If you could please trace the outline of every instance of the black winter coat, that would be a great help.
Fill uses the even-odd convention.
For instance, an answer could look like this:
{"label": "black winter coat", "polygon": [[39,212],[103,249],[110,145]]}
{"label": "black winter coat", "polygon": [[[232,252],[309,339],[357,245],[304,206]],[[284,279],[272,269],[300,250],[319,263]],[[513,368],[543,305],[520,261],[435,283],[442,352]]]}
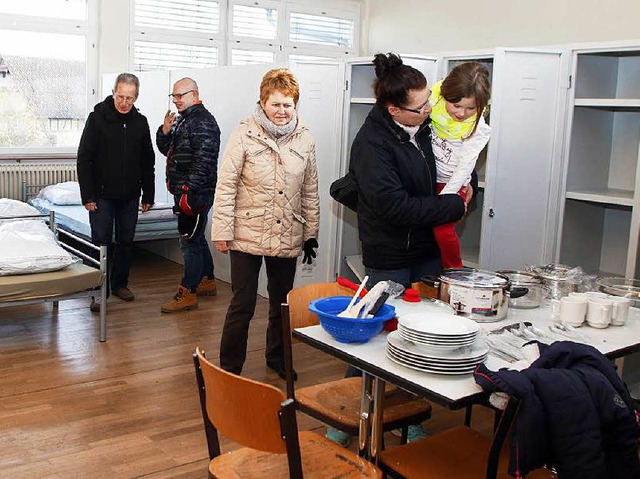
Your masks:
{"label": "black winter coat", "polygon": [[464,213],[464,201],[457,195],[436,195],[436,169],[427,120],[420,128],[416,136],[419,149],[410,141],[409,135],[392,120],[389,114],[375,105],[357,135],[351,147],[350,170],[355,174],[358,185],[358,204],[357,208],[359,235],[362,245],[364,266],[378,269],[397,269],[438,257],[440,253],[432,231],[434,226],[460,220]]}
{"label": "black winter coat", "polygon": [[626,387],[607,358],[593,347],[568,341],[560,341],[548,346],[540,344],[541,356],[528,368],[521,371],[502,370],[494,373],[482,365],[478,366],[474,374],[477,383],[489,391],[499,390],[519,398],[522,402],[519,409],[511,447],[510,473],[525,475],[530,471],[546,464],[553,464],[557,471],[559,479],[632,479],[640,477],[640,464],[638,460],[638,433],[633,402]]}
{"label": "black winter coat", "polygon": [[134,107],[126,114],[121,114],[116,110],[112,96],[108,96],[105,100],[95,106],[94,111],[90,113],[85,125],[79,145],[77,159],[77,170],[83,205],[101,199],[119,199],[126,200],[139,198],[142,189],[142,203],[154,204],[155,191],[155,158],[147,119]]}
{"label": "black winter coat", "polygon": [[189,189],[200,195],[213,196],[217,179],[217,166],[220,144],[220,130],[214,116],[199,102],[184,110],[169,134],[164,135],[161,126],[157,129],[156,140],[157,146],[161,153],[167,156],[166,178],[170,193],[174,195],[181,195],[183,185],[187,185]]}

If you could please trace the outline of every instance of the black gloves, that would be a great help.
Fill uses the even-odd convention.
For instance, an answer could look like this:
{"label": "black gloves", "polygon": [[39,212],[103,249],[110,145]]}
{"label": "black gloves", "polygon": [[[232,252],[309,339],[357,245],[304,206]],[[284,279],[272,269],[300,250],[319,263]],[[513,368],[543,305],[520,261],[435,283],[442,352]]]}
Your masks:
{"label": "black gloves", "polygon": [[318,243],[316,238],[311,238],[304,242],[303,248],[304,254],[302,262],[308,264],[312,264],[312,260],[317,256],[316,251],[315,253],[314,248],[318,248]]}
{"label": "black gloves", "polygon": [[189,216],[194,216],[202,212],[206,208],[206,204],[200,199],[198,195],[191,190],[189,188],[187,185],[183,185],[182,190],[183,192],[180,198],[179,203],[180,210],[185,214]]}

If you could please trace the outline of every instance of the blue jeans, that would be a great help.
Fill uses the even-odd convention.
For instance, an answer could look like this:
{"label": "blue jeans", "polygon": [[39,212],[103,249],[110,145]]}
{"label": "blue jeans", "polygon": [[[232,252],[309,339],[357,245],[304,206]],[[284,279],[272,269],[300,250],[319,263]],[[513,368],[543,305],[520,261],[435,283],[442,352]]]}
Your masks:
{"label": "blue jeans", "polygon": [[133,252],[133,241],[138,215],[139,198],[128,200],[102,199],[96,200],[97,210],[89,213],[92,241],[96,245],[108,245],[107,264],[108,276],[107,285],[115,290],[127,287]]}
{"label": "blue jeans", "polygon": [[[412,283],[420,281],[423,276],[436,276],[440,273],[441,267],[440,257],[429,260],[407,267],[390,270],[384,270],[365,267],[365,273],[369,278],[367,284],[368,290],[380,281],[390,280],[402,284],[406,288],[410,288]],[[362,371],[349,364],[344,377],[354,377],[361,376]]]}
{"label": "blue jeans", "polygon": [[[180,246],[184,261],[183,275],[181,281],[181,285],[193,292],[195,292],[199,283],[205,277],[214,278],[214,267],[213,260],[205,234],[208,215],[212,205],[212,198],[208,199],[206,210],[202,212],[203,221],[199,225],[197,230],[191,239],[180,237]],[[176,205],[180,198],[179,195],[176,199]]]}

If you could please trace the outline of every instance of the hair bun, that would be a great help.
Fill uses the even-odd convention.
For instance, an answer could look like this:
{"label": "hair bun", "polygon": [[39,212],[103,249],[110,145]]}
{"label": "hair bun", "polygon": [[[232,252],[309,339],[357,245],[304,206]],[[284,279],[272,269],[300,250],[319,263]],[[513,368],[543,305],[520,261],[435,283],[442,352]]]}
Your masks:
{"label": "hair bun", "polygon": [[375,68],[375,73],[378,78],[383,79],[387,77],[403,65],[403,62],[399,55],[392,53],[383,54],[381,53],[376,54],[372,63],[374,64]]}

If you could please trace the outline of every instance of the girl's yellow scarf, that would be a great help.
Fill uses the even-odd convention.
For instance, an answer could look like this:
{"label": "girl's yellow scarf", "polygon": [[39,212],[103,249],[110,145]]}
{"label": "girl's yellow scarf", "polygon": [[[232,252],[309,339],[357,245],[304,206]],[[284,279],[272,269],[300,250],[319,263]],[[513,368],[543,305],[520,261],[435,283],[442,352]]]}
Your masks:
{"label": "girl's yellow scarf", "polygon": [[445,105],[446,101],[441,94],[441,90],[442,80],[433,85],[431,95],[429,101],[432,107],[432,111],[430,115],[432,127],[440,138],[451,140],[461,140],[467,138],[473,130],[474,124],[476,120],[477,113],[462,122],[454,120],[447,111]]}

